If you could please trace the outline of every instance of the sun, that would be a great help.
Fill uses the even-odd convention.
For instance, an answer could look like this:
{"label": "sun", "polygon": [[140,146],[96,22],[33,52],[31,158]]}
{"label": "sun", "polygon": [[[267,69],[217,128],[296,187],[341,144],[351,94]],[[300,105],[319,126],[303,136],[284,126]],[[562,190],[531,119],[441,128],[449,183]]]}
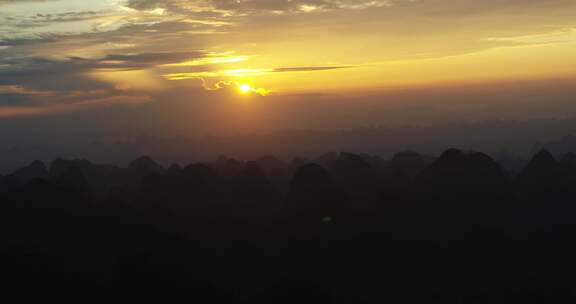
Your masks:
{"label": "sun", "polygon": [[245,94],[248,93],[252,92],[254,89],[248,84],[242,84],[237,88],[241,91],[240,92]]}
{"label": "sun", "polygon": [[238,91],[240,94],[249,95],[255,95],[266,96],[271,93],[271,91],[267,89],[254,87],[252,85],[245,83],[238,83],[237,86]]}

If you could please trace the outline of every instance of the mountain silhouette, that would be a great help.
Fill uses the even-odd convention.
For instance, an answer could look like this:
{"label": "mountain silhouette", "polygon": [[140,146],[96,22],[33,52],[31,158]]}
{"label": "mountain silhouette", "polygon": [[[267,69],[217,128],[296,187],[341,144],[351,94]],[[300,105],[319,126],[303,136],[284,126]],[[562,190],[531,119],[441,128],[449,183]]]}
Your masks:
{"label": "mountain silhouette", "polygon": [[412,151],[405,151],[394,154],[390,162],[391,169],[399,174],[413,178],[423,170],[429,165],[430,161],[423,156],[416,152]]}
{"label": "mountain silhouette", "polygon": [[166,174],[176,176],[182,173],[182,168],[180,165],[176,164],[172,164],[166,171]]}
{"label": "mountain silhouette", "polygon": [[60,187],[73,191],[81,193],[90,193],[91,189],[90,185],[85,176],[80,168],[74,167],[69,168],[56,178],[55,179],[55,184]]}
{"label": "mountain silhouette", "polygon": [[313,215],[319,220],[321,216],[327,216],[340,212],[347,207],[347,201],[346,194],[337,185],[329,174],[327,170],[317,164],[307,164],[298,169],[293,178],[287,198],[287,206],[295,211]]}
{"label": "mountain silhouette", "polygon": [[576,154],[571,152],[567,153],[561,158],[560,164],[565,167],[570,168],[576,168]]}
{"label": "mountain silhouette", "polygon": [[0,177],[0,192],[10,192],[14,191],[18,189],[23,185],[22,181],[15,176],[13,175],[7,175],[9,176]]}
{"label": "mountain silhouette", "polygon": [[286,162],[269,156],[249,160],[221,157],[213,162],[171,165],[167,170],[148,157],[140,158],[123,167],[93,163],[87,160],[56,159],[46,171],[38,161],[0,179],[0,237],[3,242],[1,268],[9,278],[5,290],[15,304],[32,290],[44,297],[53,296],[68,303],[100,303],[113,298],[125,301],[175,301],[183,297],[195,302],[253,303],[315,301],[322,303],[442,303],[460,302],[491,303],[525,303],[572,303],[575,270],[573,242],[576,231],[575,154],[565,154],[559,163],[547,150],[538,151],[517,176],[508,173],[489,155],[479,152],[450,149],[436,157],[405,150],[390,157],[360,153],[327,153],[318,158],[299,158]]}
{"label": "mountain silhouette", "polygon": [[469,207],[478,203],[492,200],[499,201],[504,196],[508,194],[509,186],[509,181],[507,176],[503,169],[492,159],[488,155],[478,152],[466,152],[456,149],[448,149],[438,159],[416,176],[415,181],[418,195],[427,200],[437,200],[453,206]]}
{"label": "mountain silhouette", "polygon": [[88,160],[82,159],[67,160],[61,159],[56,159],[51,163],[49,174],[51,180],[55,180],[71,168],[78,168],[82,173],[93,191],[100,194],[107,193],[111,188],[115,186],[116,181],[113,175],[114,175],[115,169],[119,170],[111,165],[106,165],[94,164]]}
{"label": "mountain silhouette", "polygon": [[161,173],[165,170],[164,169],[163,167],[148,156],[143,156],[133,161],[129,164],[127,169],[131,171],[145,174],[154,173]]}
{"label": "mountain silhouette", "polygon": [[526,199],[533,202],[546,203],[552,203],[567,195],[571,191],[573,187],[570,183],[570,167],[563,167],[548,150],[543,149],[536,153],[517,178],[516,182],[520,192]]}
{"label": "mountain silhouette", "polygon": [[222,157],[219,157],[215,164],[215,167],[222,176],[227,177],[231,177],[236,176],[239,174],[243,167],[243,163],[240,161],[233,158],[228,158],[224,156],[220,156]]}
{"label": "mountain silhouette", "polygon": [[251,161],[246,163],[244,167],[238,176],[232,179],[232,185],[231,194],[239,204],[239,206],[246,206],[246,208],[267,208],[267,209],[279,206],[281,200],[279,191],[274,187],[257,161]]}
{"label": "mountain silhouette", "polygon": [[13,172],[12,174],[23,182],[26,183],[36,178],[46,178],[48,175],[48,171],[46,165],[41,161],[38,160],[33,162],[27,166],[19,169]]}
{"label": "mountain silhouette", "polygon": [[333,161],[330,166],[330,171],[339,187],[345,191],[347,195],[354,203],[355,207],[368,207],[377,204],[380,197],[380,180],[376,169],[361,156],[349,153],[341,153],[336,160]]}

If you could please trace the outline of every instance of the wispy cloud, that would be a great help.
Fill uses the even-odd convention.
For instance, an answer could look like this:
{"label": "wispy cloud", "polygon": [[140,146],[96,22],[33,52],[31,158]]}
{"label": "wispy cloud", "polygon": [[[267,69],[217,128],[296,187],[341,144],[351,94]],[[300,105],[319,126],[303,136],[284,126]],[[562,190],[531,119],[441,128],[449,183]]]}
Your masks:
{"label": "wispy cloud", "polygon": [[109,96],[93,98],[84,98],[82,102],[69,103],[64,101],[58,102],[53,102],[49,104],[35,105],[20,105],[0,106],[0,118],[9,118],[25,116],[43,115],[74,112],[79,111],[87,111],[97,109],[122,105],[137,105],[149,102],[152,100],[149,96],[139,95],[115,95],[113,96]]}
{"label": "wispy cloud", "polygon": [[130,0],[127,5],[129,7],[142,10],[148,10],[158,8],[162,8],[176,13],[191,12],[210,12],[225,15],[240,15],[250,13],[260,13],[264,12],[283,13],[293,12],[294,13],[302,12],[307,13],[320,10],[324,11],[328,10],[345,9],[365,9],[375,7],[389,6],[398,1],[394,0],[253,0],[249,1],[223,0],[186,1],[178,0]]}
{"label": "wispy cloud", "polygon": [[169,80],[182,80],[200,78],[232,77],[260,76],[272,73],[297,73],[318,72],[338,69],[353,68],[357,66],[311,66],[309,67],[287,67],[271,68],[249,69],[233,69],[227,70],[207,71],[183,73],[174,73],[162,75]]}
{"label": "wispy cloud", "polygon": [[531,44],[554,43],[565,43],[576,42],[576,27],[570,27],[568,28],[562,28],[541,33],[536,34],[516,36],[500,37],[491,37],[486,39],[487,41],[506,42],[516,43],[523,44]]}
{"label": "wispy cloud", "polygon": [[339,69],[352,68],[357,67],[355,66],[311,66],[307,67],[286,67],[276,68],[271,71],[275,72],[279,72],[281,73],[290,72],[308,72],[323,71]]}

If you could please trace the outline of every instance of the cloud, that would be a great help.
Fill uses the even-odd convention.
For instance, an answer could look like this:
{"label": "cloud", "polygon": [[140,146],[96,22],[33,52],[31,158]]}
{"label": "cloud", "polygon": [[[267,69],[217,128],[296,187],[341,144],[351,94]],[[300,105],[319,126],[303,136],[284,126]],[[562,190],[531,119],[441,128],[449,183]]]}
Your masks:
{"label": "cloud", "polygon": [[504,42],[517,43],[521,45],[528,44],[536,44],[563,43],[568,43],[576,41],[576,27],[571,28],[562,28],[557,30],[553,30],[549,32],[529,35],[516,36],[508,37],[495,37],[485,39],[488,41]]}
{"label": "cloud", "polygon": [[135,65],[141,65],[145,66],[163,64],[169,64],[201,58],[207,56],[206,52],[200,51],[193,51],[189,52],[173,52],[151,53],[123,54],[111,54],[97,61],[104,63],[112,61],[120,62],[120,65],[127,64],[130,66]]}
{"label": "cloud", "polygon": [[393,1],[385,0],[296,0],[292,1],[286,0],[260,0],[246,1],[224,0],[211,0],[212,4],[217,8],[222,9],[242,11],[277,11],[300,12],[310,12],[318,10],[351,9],[362,9],[392,5]]}
{"label": "cloud", "polygon": [[0,106],[0,118],[10,118],[26,116],[45,115],[49,114],[66,113],[80,111],[85,111],[121,105],[137,105],[149,102],[151,100],[150,97],[142,95],[117,95],[115,96],[110,96],[83,100],[83,101],[70,104],[69,103],[61,102],[46,105],[36,106],[24,106],[18,105],[4,106]]}
{"label": "cloud", "polygon": [[[100,58],[69,57],[62,59],[55,59],[36,57],[17,58],[0,60],[0,64],[7,66],[0,70],[0,85],[17,85],[34,88],[43,87],[50,84],[54,90],[95,89],[102,88],[103,84],[95,81],[86,76],[89,72],[100,69],[129,70],[136,70],[150,68],[155,66],[200,58],[207,55],[201,51],[192,51],[188,52],[131,53],[125,54],[110,54]],[[57,78],[51,77],[58,74]]]}
{"label": "cloud", "polygon": [[92,90],[107,87],[104,84],[91,80],[83,74],[93,66],[90,64],[86,64],[77,60],[67,60],[63,61],[40,58],[27,58],[25,59],[16,59],[3,62],[9,66],[0,70],[0,85],[16,85],[31,90],[51,90],[55,91]]}
{"label": "cloud", "polygon": [[37,90],[31,89],[18,85],[0,85],[0,118],[15,117],[61,113],[89,110],[120,105],[132,105],[145,103],[151,100],[147,95],[135,92],[129,92],[113,89],[85,90],[87,89],[72,90],[73,86],[68,87],[68,91],[46,90]]}
{"label": "cloud", "polygon": [[[108,2],[108,6],[94,7],[89,4],[70,9],[63,5],[60,10],[48,11],[36,10],[31,3],[27,11],[17,15],[0,13],[0,86],[6,88],[2,98],[12,105],[38,102],[41,94],[61,94],[61,98],[41,96],[51,102],[81,102],[81,98],[72,93],[80,91],[105,91],[111,96],[125,94],[126,86],[117,77],[110,80],[92,77],[94,71],[144,71],[159,81],[212,78],[211,82],[230,81],[245,76],[262,76],[285,73],[310,73],[346,69],[377,63],[468,54],[493,48],[551,41],[561,43],[575,41],[572,34],[546,34],[558,31],[558,26],[572,28],[576,15],[576,2],[567,0],[497,0],[475,1],[449,0],[290,0],[130,0]],[[29,3],[36,1],[0,0],[0,4]],[[7,87],[21,89],[7,92]]]}
{"label": "cloud", "polygon": [[[90,72],[99,69],[121,69],[128,70],[146,68],[160,62],[180,61],[184,56],[196,56],[197,52],[185,53],[148,53],[124,55],[112,55],[97,59],[69,58],[62,60],[32,57],[0,61],[8,67],[0,68],[0,106],[1,116],[13,116],[38,114],[88,109],[118,104],[137,103],[147,98],[145,92],[131,90],[91,76]],[[113,58],[117,62],[108,62]]]}
{"label": "cloud", "polygon": [[286,67],[276,68],[271,71],[276,72],[283,73],[290,72],[307,72],[324,71],[338,69],[352,68],[356,66],[311,66],[309,67]]}
{"label": "cloud", "polygon": [[38,2],[43,2],[54,1],[58,1],[56,0],[0,0],[0,5],[5,4],[16,4],[21,3]]}
{"label": "cloud", "polygon": [[47,43],[56,41],[56,39],[46,36],[39,39],[40,38],[10,38],[0,39],[0,46],[12,47],[15,46],[27,46],[37,44]]}
{"label": "cloud", "polygon": [[310,72],[318,72],[339,69],[352,68],[357,66],[311,66],[309,67],[290,67],[270,68],[248,69],[231,69],[225,70],[203,71],[195,72],[173,73],[162,75],[168,80],[180,80],[208,78],[244,77],[247,76],[261,76],[272,73],[287,73]]}
{"label": "cloud", "polygon": [[53,24],[89,20],[96,20],[108,15],[109,15],[109,12],[83,11],[78,12],[68,12],[52,14],[46,14],[40,13],[25,17],[20,16],[16,17],[10,17],[6,16],[2,17],[2,27],[10,27],[17,28],[21,30],[24,28],[34,28],[44,26],[49,24]]}
{"label": "cloud", "polygon": [[127,4],[128,7],[140,10],[148,10],[160,8],[165,9],[173,13],[186,14],[190,13],[209,12],[216,16],[242,16],[246,14],[275,13],[273,14],[286,13],[308,13],[316,11],[326,11],[344,9],[363,9],[393,5],[398,0],[247,0],[243,1],[233,0],[214,0],[194,1],[172,0],[130,0]]}
{"label": "cloud", "polygon": [[211,85],[207,84],[205,80],[201,79],[204,90],[210,92],[217,92],[226,94],[231,95],[229,94],[235,95],[239,94],[248,95],[256,95],[264,97],[272,93],[272,91],[268,89],[257,87],[253,87],[249,84],[243,83],[236,81],[219,81]]}
{"label": "cloud", "polygon": [[160,8],[175,14],[190,14],[217,17],[239,17],[257,14],[283,14],[327,12],[341,10],[359,10],[398,7],[400,11],[406,8],[417,14],[422,13],[433,15],[463,15],[476,14],[488,11],[493,11],[513,9],[518,9],[522,10],[538,8],[563,7],[570,6],[571,0],[516,0],[512,1],[506,0],[466,1],[456,0],[330,0],[202,0],[198,1],[176,0],[129,0],[125,6],[138,10],[148,11]]}

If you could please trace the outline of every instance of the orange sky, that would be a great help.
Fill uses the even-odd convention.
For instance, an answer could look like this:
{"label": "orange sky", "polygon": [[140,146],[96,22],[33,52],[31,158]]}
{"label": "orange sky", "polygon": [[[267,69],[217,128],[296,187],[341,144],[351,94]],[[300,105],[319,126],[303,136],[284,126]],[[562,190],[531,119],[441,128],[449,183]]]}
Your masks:
{"label": "orange sky", "polygon": [[[230,130],[263,131],[278,128],[360,126],[373,123],[388,124],[394,119],[382,116],[381,121],[366,120],[362,114],[349,120],[332,118],[358,112],[365,100],[378,107],[400,103],[388,97],[400,92],[428,88],[454,88],[477,84],[487,84],[493,88],[515,82],[574,78],[576,62],[576,0],[495,0],[473,1],[451,0],[94,0],[11,1],[0,0],[0,119],[35,116],[58,115],[72,116],[79,111],[105,110],[109,113],[126,113],[128,106],[143,126],[166,127],[157,121],[174,121],[173,130],[189,127],[186,116],[195,121],[194,130],[214,131],[224,125]],[[437,98],[419,97],[418,101],[404,101],[403,107],[412,108],[424,104],[447,108],[456,105],[469,109],[491,103],[481,99],[438,102]],[[326,100],[360,101],[348,108],[340,107],[341,115],[323,116]],[[477,119],[508,118],[495,107],[478,115]],[[571,110],[557,106],[555,112],[539,111],[553,117],[564,115]],[[420,122],[407,119],[396,123],[410,124]],[[503,93],[495,98],[510,99]]]}

